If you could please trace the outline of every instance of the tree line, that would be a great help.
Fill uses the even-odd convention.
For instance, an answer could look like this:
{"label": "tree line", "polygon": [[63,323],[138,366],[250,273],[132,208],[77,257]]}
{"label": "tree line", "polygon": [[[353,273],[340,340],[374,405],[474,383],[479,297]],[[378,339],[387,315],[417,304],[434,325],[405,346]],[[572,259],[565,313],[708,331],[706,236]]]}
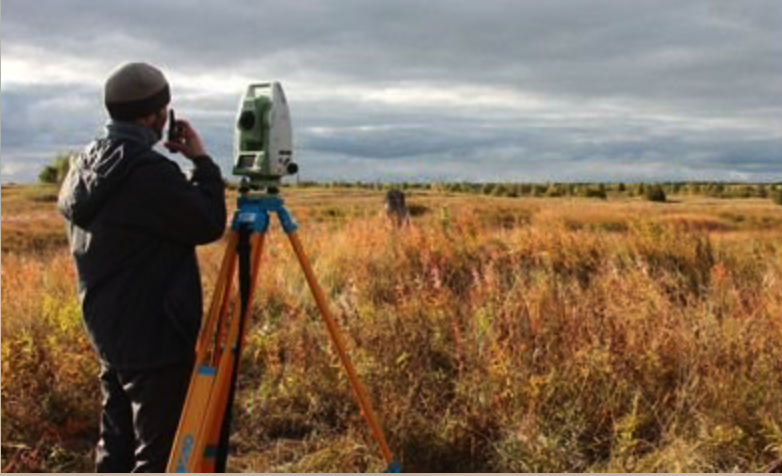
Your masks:
{"label": "tree line", "polygon": [[[390,183],[386,182],[340,181],[325,182],[309,181],[302,181],[285,186],[303,188],[350,188],[381,191],[393,189],[429,191],[444,193],[461,193],[501,197],[589,198],[606,200],[611,196],[639,197],[654,202],[666,202],[670,196],[703,196],[725,199],[743,199],[750,198],[771,199],[776,203],[782,205],[782,183],[686,182],[636,183],[612,182],[601,183],[585,182],[581,183],[567,182],[534,183],[498,182],[406,182]],[[45,165],[39,174],[39,182],[49,184],[58,184],[63,181],[69,169],[71,153],[61,153],[56,156],[51,164]]]}
{"label": "tree line", "polygon": [[399,183],[335,181],[326,183],[310,181],[297,184],[298,187],[352,188],[374,190],[388,190],[393,189],[431,191],[446,193],[461,193],[513,198],[518,197],[579,198],[607,199],[612,196],[640,197],[651,201],[664,202],[671,196],[705,196],[714,198],[729,199],[758,198],[765,199],[770,198],[782,205],[782,183],[754,183],[699,182],[626,183],[620,182],[597,183],[593,182],[576,183],[568,182],[537,183],[425,182],[403,182]]}

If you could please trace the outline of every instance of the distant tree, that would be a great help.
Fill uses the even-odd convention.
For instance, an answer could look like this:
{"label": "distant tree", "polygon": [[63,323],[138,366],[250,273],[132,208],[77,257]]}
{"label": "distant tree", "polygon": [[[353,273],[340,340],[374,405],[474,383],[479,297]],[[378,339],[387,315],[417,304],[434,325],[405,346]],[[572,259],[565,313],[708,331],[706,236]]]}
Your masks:
{"label": "distant tree", "polygon": [[546,196],[554,198],[555,197],[561,197],[565,195],[565,191],[559,186],[555,184],[550,184],[546,192]]}
{"label": "distant tree", "polygon": [[773,202],[779,205],[782,205],[782,191],[778,190],[776,191],[775,191],[771,194]]}
{"label": "distant tree", "polygon": [[645,197],[648,201],[657,202],[666,202],[667,198],[664,190],[661,186],[657,185],[658,186],[653,186],[647,187],[645,193]]}
{"label": "distant tree", "polygon": [[719,198],[723,198],[725,191],[725,185],[718,183],[716,184],[710,184],[708,188],[708,195],[712,197]]}
{"label": "distant tree", "polygon": [[731,196],[739,198],[749,198],[753,196],[753,187],[746,185],[741,185],[735,187],[732,191]]}
{"label": "distant tree", "polygon": [[548,186],[547,185],[539,184],[534,184],[532,187],[532,196],[536,197],[540,197],[544,196],[548,188]]}
{"label": "distant tree", "polygon": [[493,196],[502,197],[512,197],[514,198],[519,196],[516,190],[512,185],[508,184],[497,184],[493,189],[491,193]]}
{"label": "distant tree", "polygon": [[608,198],[605,190],[598,187],[589,186],[581,189],[579,195],[584,198],[595,198],[605,200]]}
{"label": "distant tree", "polygon": [[46,184],[56,184],[57,182],[56,170],[53,166],[47,165],[40,172],[38,176],[40,182]]}
{"label": "distant tree", "polygon": [[61,153],[56,156],[51,164],[45,166],[40,172],[38,178],[41,183],[50,184],[61,184],[64,180],[69,170],[70,164],[70,159],[73,154],[69,152],[67,153]]}

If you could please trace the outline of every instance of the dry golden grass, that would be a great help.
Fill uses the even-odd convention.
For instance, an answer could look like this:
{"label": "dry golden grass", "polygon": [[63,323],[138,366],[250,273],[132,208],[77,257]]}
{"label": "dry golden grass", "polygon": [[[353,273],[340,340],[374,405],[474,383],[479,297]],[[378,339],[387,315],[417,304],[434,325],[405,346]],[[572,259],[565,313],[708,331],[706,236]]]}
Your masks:
{"label": "dry golden grass", "polygon": [[50,186],[22,187],[4,187],[2,189],[2,252],[31,253],[42,253],[53,249],[62,248],[67,242],[64,232],[64,223],[57,215],[54,208],[57,198],[57,188]]}
{"label": "dry golden grass", "polygon": [[[351,348],[353,359],[383,421],[391,445],[408,471],[759,471],[779,468],[782,452],[782,214],[778,206],[759,200],[731,201],[688,199],[666,205],[626,200],[515,199],[424,193],[412,194],[413,225],[404,231],[391,230],[381,216],[382,193],[356,191],[290,190],[287,203],[302,226],[300,234]],[[384,469],[284,235],[275,223],[266,254],[244,360],[230,466],[237,471],[375,471]],[[24,212],[24,205],[8,214],[4,189],[2,281],[2,410],[3,468],[15,470],[89,470],[89,444],[97,429],[96,365],[81,330],[70,262],[62,246],[42,256],[25,246],[5,250],[6,220]],[[205,289],[210,292],[222,254],[222,243],[200,249]]]}

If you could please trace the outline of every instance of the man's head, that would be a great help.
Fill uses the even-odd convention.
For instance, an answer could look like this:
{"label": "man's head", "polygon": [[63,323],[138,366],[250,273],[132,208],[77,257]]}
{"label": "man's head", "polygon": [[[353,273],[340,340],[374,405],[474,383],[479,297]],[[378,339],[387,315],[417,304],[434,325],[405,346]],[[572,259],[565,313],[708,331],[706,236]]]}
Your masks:
{"label": "man's head", "polygon": [[158,137],[162,137],[167,118],[167,107],[171,100],[171,96],[168,82],[162,72],[155,67],[145,63],[126,63],[114,70],[105,83],[104,94],[104,102],[111,118],[119,121],[134,122],[154,130]]}

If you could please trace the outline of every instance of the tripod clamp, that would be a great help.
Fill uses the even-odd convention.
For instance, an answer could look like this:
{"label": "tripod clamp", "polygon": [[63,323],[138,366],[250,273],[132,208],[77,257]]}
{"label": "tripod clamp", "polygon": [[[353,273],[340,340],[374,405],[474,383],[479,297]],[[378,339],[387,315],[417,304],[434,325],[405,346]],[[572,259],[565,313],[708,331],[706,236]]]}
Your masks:
{"label": "tripod clamp", "polygon": [[266,233],[270,225],[269,213],[276,213],[279,219],[284,232],[289,235],[298,230],[298,226],[294,219],[285,206],[283,199],[277,196],[265,194],[258,195],[252,194],[242,194],[237,201],[238,209],[234,216],[232,224],[232,229],[238,231],[243,228],[249,227],[250,231],[258,233]]}

